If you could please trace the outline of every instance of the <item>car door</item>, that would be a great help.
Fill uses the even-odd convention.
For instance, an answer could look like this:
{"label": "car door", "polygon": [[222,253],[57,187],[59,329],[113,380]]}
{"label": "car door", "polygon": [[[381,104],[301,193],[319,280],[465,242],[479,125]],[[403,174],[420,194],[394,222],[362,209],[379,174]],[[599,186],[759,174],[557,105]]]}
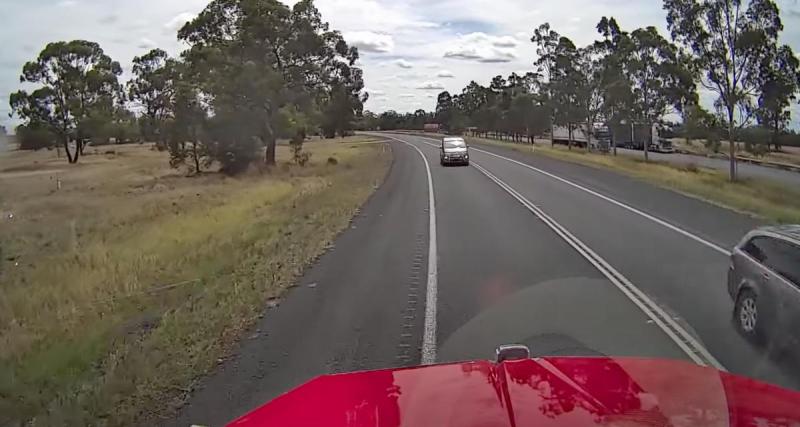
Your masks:
{"label": "car door", "polygon": [[789,241],[775,238],[768,241],[766,266],[774,272],[769,284],[775,294],[777,307],[779,335],[796,343],[800,338],[800,247]]}
{"label": "car door", "polygon": [[762,326],[762,331],[772,338],[775,334],[775,330],[780,322],[777,304],[778,296],[776,292],[777,287],[772,282],[777,276],[770,266],[773,245],[771,236],[758,235],[749,240],[742,248],[742,257],[735,260],[735,268],[739,273],[741,280],[757,294],[759,321]]}

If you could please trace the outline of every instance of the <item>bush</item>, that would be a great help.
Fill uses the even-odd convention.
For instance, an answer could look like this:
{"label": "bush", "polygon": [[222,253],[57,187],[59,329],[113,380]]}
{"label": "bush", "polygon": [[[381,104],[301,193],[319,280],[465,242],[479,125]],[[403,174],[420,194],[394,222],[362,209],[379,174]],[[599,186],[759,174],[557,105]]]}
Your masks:
{"label": "bush", "polygon": [[719,153],[721,147],[721,143],[718,136],[716,134],[710,133],[704,143],[706,149],[714,153]]}
{"label": "bush", "polygon": [[690,163],[686,165],[684,169],[688,172],[695,173],[699,173],[700,171],[696,163]]}
{"label": "bush", "polygon": [[305,166],[310,160],[311,154],[306,152],[303,152],[302,148],[305,137],[305,133],[299,133],[290,140],[290,144],[294,162],[301,166]]}
{"label": "bush", "polygon": [[338,161],[337,159],[333,157],[329,157],[327,160],[327,164],[330,165],[338,165]]}
{"label": "bush", "polygon": [[36,150],[53,147],[55,144],[56,137],[53,133],[42,127],[21,125],[17,127],[17,140],[19,145],[19,149],[24,150]]}
{"label": "bush", "polygon": [[226,138],[216,143],[213,159],[219,162],[221,166],[220,171],[229,175],[234,175],[243,172],[248,168],[250,164],[256,160],[258,151],[258,144],[253,138],[233,139]]}
{"label": "bush", "polygon": [[752,154],[757,157],[762,157],[767,154],[769,150],[766,144],[763,143],[749,144],[746,143],[746,150]]}

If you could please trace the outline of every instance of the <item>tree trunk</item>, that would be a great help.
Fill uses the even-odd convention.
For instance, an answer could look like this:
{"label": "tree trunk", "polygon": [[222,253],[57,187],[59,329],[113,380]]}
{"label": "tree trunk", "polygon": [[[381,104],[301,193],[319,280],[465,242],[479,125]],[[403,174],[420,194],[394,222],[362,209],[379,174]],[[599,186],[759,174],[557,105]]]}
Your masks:
{"label": "tree trunk", "polygon": [[551,148],[554,147],[554,126],[552,122],[551,123],[551,131],[550,136]]}
{"label": "tree trunk", "polygon": [[730,181],[736,181],[736,143],[734,142],[733,119],[733,113],[729,111],[728,116],[730,120],[728,120],[728,154],[730,157]]}
{"label": "tree trunk", "polygon": [[63,144],[64,149],[67,157],[68,163],[71,164],[75,163],[74,159],[73,161],[73,156],[69,149],[69,146],[68,139],[64,139]]}
{"label": "tree trunk", "polygon": [[265,152],[265,157],[264,161],[267,166],[274,166],[276,163],[276,143],[273,137],[272,139],[267,141]]}
{"label": "tree trunk", "polygon": [[[772,144],[774,147],[774,151],[777,152],[780,150],[778,143],[778,139],[780,130],[778,121],[776,120],[773,127],[772,140]],[[768,145],[768,150],[766,151],[769,151],[769,147]]]}
{"label": "tree trunk", "polygon": [[645,162],[649,161],[649,147],[652,143],[653,133],[653,129],[652,131],[653,126],[652,123],[648,122],[648,135],[644,142],[643,141],[644,152],[644,156]]}
{"label": "tree trunk", "polygon": [[192,154],[195,166],[195,173],[198,174],[201,172],[200,165],[198,147],[198,142],[199,141],[195,140],[193,146]]}
{"label": "tree trunk", "polygon": [[613,131],[611,132],[610,132],[613,155],[616,156],[617,154],[617,150],[616,139]]}
{"label": "tree trunk", "polygon": [[573,134],[573,129],[572,124],[568,124],[568,150],[571,150],[572,148]]}
{"label": "tree trunk", "polygon": [[732,106],[728,106],[728,114],[729,118],[728,127],[729,153],[730,160],[729,171],[729,177],[730,181],[736,181],[737,177],[736,164],[736,157],[735,136],[733,120],[734,111]]}
{"label": "tree trunk", "polygon": [[590,124],[592,123],[591,118],[587,116],[587,126],[586,131],[587,141],[586,150],[591,152],[592,133],[593,126]]}

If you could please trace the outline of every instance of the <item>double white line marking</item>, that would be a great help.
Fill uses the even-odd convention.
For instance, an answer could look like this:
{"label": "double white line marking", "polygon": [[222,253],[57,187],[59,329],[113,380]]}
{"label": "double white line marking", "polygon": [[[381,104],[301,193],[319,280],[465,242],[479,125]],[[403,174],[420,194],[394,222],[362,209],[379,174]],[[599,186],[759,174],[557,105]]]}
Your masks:
{"label": "double white line marking", "polygon": [[[508,193],[536,216],[596,268],[615,286],[650,318],[691,360],[702,366],[711,366],[719,370],[725,370],[724,366],[710,354],[705,347],[642,291],[584,243],[546,213],[502,180],[478,164],[473,159],[471,163],[474,167]],[[430,219],[429,232],[428,277],[426,297],[426,304],[422,352],[422,364],[436,363],[436,332],[437,272],[436,215],[432,176],[429,163],[423,152],[415,145],[407,141],[385,135],[382,136],[408,145],[416,150],[422,158],[426,168],[429,192],[429,215]],[[473,150],[523,166],[591,194],[664,226],[723,254],[729,254],[728,251],[715,244],[660,219],[589,189],[529,165],[486,151],[473,148]],[[438,145],[422,141],[423,143],[438,149]],[[425,140],[430,138],[417,137]]]}
{"label": "double white line marking", "polygon": [[724,370],[723,366],[689,333],[678,324],[654,302],[623,275],[560,224],[506,183],[478,164],[472,162],[475,168],[507,192],[541,220],[565,241],[594,266],[613,284],[651,319],[696,363],[703,366],[712,366],[717,369]]}

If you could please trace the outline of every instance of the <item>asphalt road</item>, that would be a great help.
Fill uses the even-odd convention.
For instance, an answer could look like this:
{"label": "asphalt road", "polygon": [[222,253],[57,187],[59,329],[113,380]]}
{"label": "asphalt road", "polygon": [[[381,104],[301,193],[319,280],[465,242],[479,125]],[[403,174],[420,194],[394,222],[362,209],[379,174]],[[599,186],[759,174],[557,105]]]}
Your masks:
{"label": "asphalt road", "polygon": [[[609,172],[490,146],[472,146],[470,167],[440,167],[434,142],[419,137],[387,134],[395,159],[386,180],[335,244],[286,296],[279,306],[266,309],[265,316],[232,356],[199,386],[177,418],[163,421],[163,425],[220,425],[319,374],[420,364],[423,348],[435,351],[437,362],[491,357],[497,344],[525,343],[535,355],[596,355],[664,357],[721,365],[730,371],[797,388],[800,383],[799,371],[774,360],[739,337],[731,323],[732,302],[725,292],[726,250],[757,223],[750,218]],[[436,209],[429,210],[429,184],[423,155],[430,167]],[[428,272],[428,252],[434,242],[437,270]],[[431,285],[436,285],[435,300],[425,297]],[[435,213],[435,230],[429,229],[430,214]],[[429,330],[436,330],[431,341],[423,337]]]}
{"label": "asphalt road", "polygon": [[[737,170],[740,176],[746,178],[769,179],[782,184],[791,185],[800,185],[800,173],[791,171],[742,162],[737,162]],[[725,171],[729,171],[729,160],[723,159],[686,154],[674,153],[669,154],[665,153],[651,152],[648,154],[650,159],[681,165],[693,164],[707,168]],[[636,157],[643,157],[643,151],[618,148],[618,154]]]}

